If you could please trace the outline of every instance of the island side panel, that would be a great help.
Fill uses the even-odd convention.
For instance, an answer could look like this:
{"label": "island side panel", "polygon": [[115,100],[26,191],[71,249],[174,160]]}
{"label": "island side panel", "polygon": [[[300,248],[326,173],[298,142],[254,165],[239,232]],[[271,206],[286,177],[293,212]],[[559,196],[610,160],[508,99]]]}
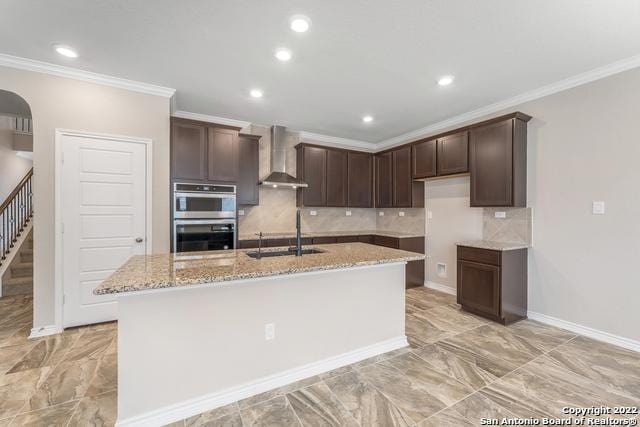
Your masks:
{"label": "island side panel", "polygon": [[[118,420],[122,422],[157,411],[161,413],[169,407],[204,397],[199,409],[239,397],[236,389],[252,383],[263,389],[274,382],[259,382],[294,369],[392,340],[405,344],[405,262],[231,282],[196,288],[179,288],[142,294],[122,295],[119,299],[118,350],[119,377]],[[275,340],[265,340],[265,324],[275,324]],[[235,397],[228,393],[236,387]]]}

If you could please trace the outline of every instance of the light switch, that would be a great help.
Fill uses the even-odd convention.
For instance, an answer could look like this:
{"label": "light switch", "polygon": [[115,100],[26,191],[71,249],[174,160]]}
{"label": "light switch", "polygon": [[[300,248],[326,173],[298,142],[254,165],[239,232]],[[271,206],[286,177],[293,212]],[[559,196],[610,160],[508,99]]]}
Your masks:
{"label": "light switch", "polygon": [[605,202],[603,201],[593,201],[592,206],[592,213],[595,215],[604,215],[605,213]]}
{"label": "light switch", "polygon": [[497,211],[494,213],[494,217],[497,219],[505,219],[506,217],[506,212],[502,211]]}
{"label": "light switch", "polygon": [[238,210],[238,216],[243,216],[245,215],[245,211],[243,209],[239,209],[241,210]]}
{"label": "light switch", "polygon": [[310,216],[317,216],[317,212],[318,211],[312,210],[309,212]]}
{"label": "light switch", "polygon": [[350,216],[352,215],[352,211],[348,210],[346,212],[346,216]]}
{"label": "light switch", "polygon": [[401,217],[404,217],[405,216],[405,212],[404,211],[401,211],[397,214]]}
{"label": "light switch", "polygon": [[384,212],[382,211],[381,211],[377,214],[381,217],[384,216]]}

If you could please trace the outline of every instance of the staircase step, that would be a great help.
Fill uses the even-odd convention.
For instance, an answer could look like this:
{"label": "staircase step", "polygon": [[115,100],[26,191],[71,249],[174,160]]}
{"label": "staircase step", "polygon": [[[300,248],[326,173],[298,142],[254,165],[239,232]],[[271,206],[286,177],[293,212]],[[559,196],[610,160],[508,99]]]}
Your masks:
{"label": "staircase step", "polygon": [[31,277],[22,277],[18,278],[11,278],[3,281],[2,288],[2,297],[16,295],[29,294],[33,292],[33,282]]}
{"label": "staircase step", "polygon": [[33,277],[33,262],[13,262],[10,268],[11,270],[11,278],[26,277]]}

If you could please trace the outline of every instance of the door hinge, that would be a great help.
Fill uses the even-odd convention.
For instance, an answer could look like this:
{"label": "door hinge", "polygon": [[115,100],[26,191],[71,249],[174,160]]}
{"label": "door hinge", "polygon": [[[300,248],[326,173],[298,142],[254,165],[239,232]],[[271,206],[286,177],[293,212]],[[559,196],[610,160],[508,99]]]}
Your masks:
{"label": "door hinge", "polygon": [[63,306],[66,302],[66,294],[63,294],[63,302],[62,300],[63,304]]}
{"label": "door hinge", "polygon": [[62,165],[64,162],[64,151],[62,151],[61,153],[61,157],[60,159]]}
{"label": "door hinge", "polygon": [[61,224],[61,232],[63,235],[65,231],[65,227],[63,221]]}

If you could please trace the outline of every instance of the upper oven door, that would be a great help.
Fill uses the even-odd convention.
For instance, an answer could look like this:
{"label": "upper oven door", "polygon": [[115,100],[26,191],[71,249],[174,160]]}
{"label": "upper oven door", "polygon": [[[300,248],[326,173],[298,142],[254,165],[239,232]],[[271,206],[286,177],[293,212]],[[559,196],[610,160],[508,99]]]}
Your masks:
{"label": "upper oven door", "polygon": [[179,219],[216,218],[235,218],[236,199],[234,194],[212,193],[202,193],[174,192],[174,217]]}

